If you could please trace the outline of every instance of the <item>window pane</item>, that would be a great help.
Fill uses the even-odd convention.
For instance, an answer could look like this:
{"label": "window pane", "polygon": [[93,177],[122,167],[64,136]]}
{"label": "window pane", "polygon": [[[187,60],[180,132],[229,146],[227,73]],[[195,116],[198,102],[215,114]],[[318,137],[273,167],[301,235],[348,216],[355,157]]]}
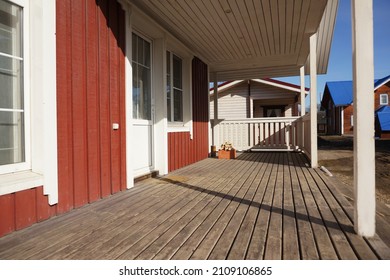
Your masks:
{"label": "window pane", "polygon": [[174,55],[173,56],[173,85],[175,88],[182,89],[182,63],[181,59]]}
{"label": "window pane", "polygon": [[0,112],[0,165],[10,164],[17,163],[25,161],[24,148],[24,113],[20,112]]}
{"label": "window pane", "polygon": [[137,53],[138,51],[137,56],[137,62],[140,64],[144,65],[144,40],[141,38],[137,36],[138,38],[137,46],[138,44]]}
{"label": "window pane", "polygon": [[150,43],[149,43],[146,41],[144,41],[144,60],[143,64],[147,67],[150,68],[151,62],[151,58],[150,60],[151,55],[150,48]]}
{"label": "window pane", "polygon": [[133,86],[132,90],[133,98],[133,117],[134,119],[138,119],[139,109],[138,111],[139,101],[139,94],[140,94],[138,82],[138,67],[136,63],[132,63],[133,78],[133,82],[132,86]]}
{"label": "window pane", "polygon": [[140,97],[140,109],[141,109],[140,113],[141,119],[150,120],[151,120],[151,93],[150,82],[151,84],[150,77],[150,70],[144,67],[140,66],[139,67],[139,78],[138,83],[139,81]]}
{"label": "window pane", "polygon": [[387,105],[388,103],[388,95],[386,94],[381,94],[380,97],[380,105]]}
{"label": "window pane", "polygon": [[182,91],[175,89],[174,90],[174,121],[181,122],[183,121],[183,117],[182,102]]}
{"label": "window pane", "polygon": [[132,61],[137,61],[137,36],[134,34],[132,34]]}
{"label": "window pane", "polygon": [[0,165],[4,165],[17,163],[25,161],[24,110],[23,67],[22,22],[22,8],[21,8],[6,1],[0,0]]}
{"label": "window pane", "polygon": [[[151,70],[149,66],[145,67],[145,54],[148,58],[150,64],[150,43],[149,43],[133,33],[133,58],[132,56],[133,61],[132,65],[133,71],[133,118],[138,119],[151,120]],[[134,51],[136,48],[136,52]]]}
{"label": "window pane", "polygon": [[13,56],[22,57],[22,18],[21,14],[23,9],[6,1],[0,0],[0,52],[8,54]]}
{"label": "window pane", "polygon": [[23,95],[22,97],[23,89],[23,61],[17,59],[6,57],[0,55],[0,108],[5,109],[23,109]]}
{"label": "window pane", "polygon": [[171,68],[170,63],[171,57],[170,52],[167,51],[166,54],[166,71],[167,77],[166,75],[167,84],[166,88],[167,94],[167,117],[168,121],[170,121],[172,120],[171,115],[172,115],[171,100]]}

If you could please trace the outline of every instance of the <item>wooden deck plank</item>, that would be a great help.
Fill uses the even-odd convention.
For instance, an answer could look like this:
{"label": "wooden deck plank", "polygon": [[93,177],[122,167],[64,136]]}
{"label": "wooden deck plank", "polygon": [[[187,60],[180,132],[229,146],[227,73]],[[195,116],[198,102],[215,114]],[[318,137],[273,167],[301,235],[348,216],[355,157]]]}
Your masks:
{"label": "wooden deck plank", "polygon": [[[164,186],[163,184],[159,184],[158,192],[151,193],[141,201],[131,205],[124,203],[121,206],[122,211],[111,209],[108,213],[108,210],[102,219],[97,216],[97,220],[93,219],[88,219],[88,224],[89,228],[85,228],[84,230],[68,236],[66,240],[61,240],[61,242],[48,247],[31,257],[32,258],[54,259],[63,258],[67,258],[75,254],[82,250],[85,250],[86,244],[96,244],[97,241],[100,242],[106,237],[108,238],[112,232],[115,232],[123,226],[123,220],[128,219],[139,220],[143,213],[145,211],[156,203],[154,198],[168,189],[168,186]],[[61,243],[70,244],[66,246],[61,245]]]}
{"label": "wooden deck plank", "polygon": [[[331,210],[329,200],[330,199],[326,200],[318,186],[319,182],[314,180],[313,175],[310,169],[305,169],[304,172],[313,197],[316,202],[318,210],[325,225],[334,247],[339,258],[342,259],[352,260],[357,259],[357,257],[354,252],[349,243],[347,238],[344,233],[341,229],[339,224]],[[337,206],[333,204],[333,207]]]}
{"label": "wooden deck plank", "polygon": [[[166,232],[152,247],[150,247],[137,257],[139,259],[147,258],[148,259],[152,257],[152,256],[157,259],[165,259],[171,257],[173,253],[173,250],[178,248],[181,244],[189,235],[192,229],[196,228],[199,223],[204,220],[205,216],[209,213],[207,210],[195,214],[197,215],[192,220],[187,223],[180,221],[179,225],[183,226],[176,227],[171,231]],[[217,205],[218,201],[216,198],[218,196],[209,196],[209,200],[210,202],[208,206],[212,209]],[[224,188],[223,188],[220,190],[215,188],[214,192],[218,192],[223,193],[230,191]],[[217,184],[224,185],[225,181],[224,177],[220,177]]]}
{"label": "wooden deck plank", "polygon": [[[125,232],[125,238],[121,241],[120,245],[121,249],[119,250],[122,251],[118,254],[117,250],[111,250],[111,252],[106,252],[108,253],[104,254],[110,258],[114,258],[118,257],[126,251],[133,245],[142,237],[146,235],[154,229],[161,225],[165,220],[165,218],[169,219],[171,215],[173,215],[182,208],[185,207],[188,202],[188,199],[191,199],[200,193],[198,192],[193,192],[194,194],[190,197],[185,197],[184,201],[183,199],[177,201],[173,201],[171,206],[175,212],[169,211],[171,212],[161,211],[164,213],[155,219],[157,220],[146,225],[143,224],[141,229],[137,231],[133,234],[132,233],[132,238],[128,238],[128,234]],[[192,184],[196,184],[200,182],[205,181],[205,182],[209,181],[210,176],[205,177],[200,177],[195,181],[187,181]],[[134,228],[130,231],[134,232]],[[231,161],[230,163],[232,166],[233,164]],[[191,190],[190,187],[186,189]],[[206,190],[204,189],[201,191],[203,192]]]}
{"label": "wooden deck plank", "polygon": [[[94,206],[92,204],[89,210],[80,213],[74,212],[78,210],[73,210],[74,216],[72,212],[64,215],[63,219],[53,219],[54,223],[49,221],[42,224],[46,227],[40,229],[48,233],[48,237],[44,238],[40,235],[29,235],[30,229],[26,229],[22,235],[27,235],[29,242],[19,242],[8,249],[13,251],[15,258],[21,257],[26,258],[34,256],[36,254],[35,249],[41,246],[48,249],[56,245],[63,246],[63,242],[69,239],[73,241],[72,237],[78,232],[82,232],[81,229],[86,230],[91,227],[105,221],[100,218],[99,211],[96,211],[97,215],[89,216],[90,212],[95,212]],[[124,204],[118,203],[119,195],[115,195],[111,201],[109,197],[104,203],[112,204],[113,201],[118,202],[113,204],[113,209],[123,209]],[[144,191],[146,196],[135,196],[136,199],[147,199],[148,195],[148,191]],[[124,203],[132,203],[132,198],[127,197],[127,200],[119,199]],[[5,253],[6,253],[6,250],[0,250]],[[67,236],[63,235],[68,232]],[[57,224],[61,222],[61,226]],[[21,237],[21,239],[25,239],[25,237]],[[54,222],[58,220],[58,223]],[[37,229],[35,232],[39,232]]]}
{"label": "wooden deck plank", "polygon": [[[242,200],[242,196],[244,198],[249,188],[248,180],[252,177],[253,171],[257,168],[256,160],[252,160],[255,155],[251,155],[250,166],[245,173],[235,184],[232,190],[225,199],[221,202],[220,207],[222,211],[216,220],[210,220],[209,226],[209,230],[200,243],[194,251],[190,259],[208,259],[213,249],[216,245],[225,229]],[[220,258],[224,259],[226,256]]]}
{"label": "wooden deck plank", "polygon": [[283,211],[282,207],[284,186],[283,182],[284,178],[283,167],[283,154],[279,152],[276,170],[277,175],[274,188],[274,195],[272,201],[270,217],[270,221],[266,244],[265,254],[264,259],[277,260],[282,259],[282,255],[283,221],[282,217]]}
{"label": "wooden deck plank", "polygon": [[[73,211],[64,214],[59,217],[57,216],[43,222],[35,224],[31,227],[20,231],[15,232],[11,235],[6,236],[0,239],[0,247],[2,252],[11,249],[15,252],[16,250],[15,246],[17,246],[23,243],[22,241],[27,238],[30,240],[37,238],[37,240],[41,239],[40,231],[43,230],[51,234],[55,231],[61,229],[68,228],[67,221],[73,220],[83,220],[87,214],[86,212],[82,212],[73,210]],[[101,201],[101,203],[89,205],[89,206],[99,212],[101,205],[109,204],[107,205],[115,204],[119,201],[127,199],[130,194],[135,195],[137,190],[142,190],[142,188],[137,186],[122,195],[118,194],[115,194]],[[149,186],[145,186],[145,192],[149,188],[155,188],[151,185]]]}
{"label": "wooden deck plank", "polygon": [[371,260],[372,259],[377,259],[377,256],[374,254],[369,245],[364,239],[358,236],[354,233],[353,224],[352,220],[348,216],[343,209],[342,205],[349,206],[348,208],[352,207],[349,201],[343,198],[343,204],[339,204],[340,197],[344,196],[339,192],[335,193],[336,189],[331,190],[330,186],[332,186],[331,179],[322,174],[317,170],[311,170],[314,179],[318,184],[322,192],[325,196],[334,214],[350,243],[351,247],[355,252],[359,259]]}
{"label": "wooden deck plank", "polygon": [[[236,209],[234,213],[218,241],[214,247],[210,254],[209,259],[226,259],[233,245],[236,241],[236,236],[240,229],[241,225],[250,205],[251,205],[254,197],[257,191],[257,184],[256,177],[260,176],[260,173],[264,164],[260,161],[258,161],[254,170],[251,175],[247,180],[244,185],[248,185],[248,189],[246,193],[241,201],[234,201],[238,203],[238,204]],[[232,202],[230,206],[233,206],[234,202]]]}
{"label": "wooden deck plank", "polygon": [[[154,259],[169,259],[173,257],[174,254],[177,259],[184,259],[189,257],[192,253],[191,249],[193,244],[197,244],[201,238],[204,233],[204,228],[203,223],[211,214],[218,215],[218,206],[225,196],[222,197],[218,192],[212,192],[215,194],[208,208],[200,213],[189,223],[175,236],[166,244],[163,249],[157,253]],[[236,183],[235,178],[245,169],[247,165],[242,160],[240,165],[236,165],[237,169],[229,174],[228,179],[223,181],[225,185],[224,192],[229,193]],[[182,253],[187,254],[187,257],[183,257]],[[177,251],[181,250],[183,253]],[[196,231],[195,235],[192,234]],[[187,240],[190,238],[191,236],[191,240]],[[185,249],[187,246],[188,250]]]}
{"label": "wooden deck plank", "polygon": [[300,259],[300,254],[297,227],[296,215],[294,203],[292,186],[293,182],[293,179],[291,175],[289,166],[293,164],[289,160],[289,154],[285,152],[283,159],[284,184],[283,203],[283,260],[293,260]]}
{"label": "wooden deck plank", "polygon": [[[161,224],[158,229],[152,232],[138,242],[130,249],[125,253],[121,255],[121,258],[132,259],[151,259],[155,253],[159,251],[165,242],[161,239],[156,244],[155,241],[161,236],[170,236],[178,232],[186,225],[200,212],[206,207],[213,197],[212,193],[224,193],[225,191],[224,177],[230,173],[229,168],[220,168],[220,170],[216,170],[211,179],[205,178],[206,182],[198,186],[188,186],[188,187],[197,189],[197,191],[201,191],[202,195],[198,197],[198,201],[193,201],[186,205],[186,209],[181,211],[182,216],[171,218],[168,224]],[[149,247],[148,253],[144,250]],[[232,160],[228,163],[232,164]]]}
{"label": "wooden deck plank", "polygon": [[[151,193],[144,190],[140,196],[135,196],[133,198],[143,199],[136,203],[132,203],[133,197],[130,197],[110,207],[111,205],[101,204],[106,207],[100,207],[100,211],[112,214],[106,217],[110,220],[103,223],[103,220],[99,220],[96,224],[93,219],[88,219],[88,222],[91,223],[91,227],[92,234],[82,234],[82,231],[78,236],[78,240],[75,235],[70,235],[71,241],[69,245],[59,250],[54,246],[50,246],[41,253],[47,258],[55,258],[59,257],[64,258],[73,253],[77,253],[77,251],[83,249],[83,245],[93,243],[93,241],[100,240],[106,236],[110,236],[115,229],[123,225],[121,221],[122,218],[126,219],[130,219],[137,216],[150,206],[155,204],[157,202],[150,198],[162,197],[170,194],[163,191],[168,184],[165,182],[159,182],[156,184],[151,184],[154,179],[144,180],[140,185],[141,190],[145,185],[152,185],[157,192]],[[97,228],[92,226],[95,224],[97,225],[102,224],[102,229]],[[67,240],[59,240],[59,246]],[[112,216],[115,215],[114,223],[111,223]],[[55,254],[48,252],[56,252]],[[158,212],[158,209],[154,210]]]}
{"label": "wooden deck plank", "polygon": [[295,215],[297,223],[298,238],[299,242],[301,258],[305,260],[315,259],[319,259],[319,255],[309,217],[304,200],[298,176],[298,171],[300,167],[296,166],[295,155],[289,152],[288,156],[289,166],[291,177],[293,195],[295,210]]}
{"label": "wooden deck plank", "polygon": [[[370,260],[371,259],[378,259],[375,255],[371,250],[367,243],[364,239],[359,237],[354,233],[353,224],[346,214],[343,210],[342,207],[331,192],[322,177],[319,175],[318,170],[313,169],[308,171],[312,174],[314,180],[318,186],[329,206],[328,210],[331,211],[345,236],[349,242],[348,247],[351,249],[345,248],[340,248],[342,252],[338,252],[340,253],[342,259],[348,259],[348,255],[344,255],[345,253],[344,249],[348,252],[352,249],[357,258],[362,259]],[[340,192],[337,196],[343,196]],[[345,203],[349,203],[346,200]]]}
{"label": "wooden deck plank", "polygon": [[[175,171],[164,177],[149,179],[136,183],[134,188],[116,194],[109,197],[11,234],[0,239],[0,259],[192,259],[379,259],[390,259],[389,246],[377,234],[372,238],[361,238],[353,232],[353,207],[350,199],[337,184],[336,179],[327,177],[320,171],[309,167],[304,155],[297,153],[266,152],[262,153],[243,153],[235,160],[208,159]],[[378,216],[382,235],[390,232],[382,216]]]}
{"label": "wooden deck plank", "polygon": [[271,154],[267,153],[262,161],[262,165],[253,183],[254,186],[256,186],[256,192],[242,223],[239,229],[239,231],[230,250],[228,257],[229,260],[245,259],[252,235],[257,217],[263,198],[265,190],[263,181],[267,179],[266,173],[267,174],[266,170],[269,164],[271,158]]}
{"label": "wooden deck plank", "polygon": [[[325,259],[329,260],[338,259],[337,254],[332,244],[331,240],[325,227],[325,225],[319,212],[318,207],[314,198],[311,191],[306,172],[307,168],[301,167],[297,167],[297,172],[302,192],[309,218],[313,231],[319,253],[321,259]],[[299,157],[295,156],[295,160],[297,166],[303,166],[304,162],[300,161]]]}
{"label": "wooden deck plank", "polygon": [[[195,197],[200,194],[188,188],[184,188],[174,184],[170,184],[172,188],[176,189],[175,194],[173,195],[165,194],[159,198],[159,202],[154,205],[152,209],[153,213],[151,214],[147,211],[134,223],[128,223],[128,221],[124,221],[122,226],[119,231],[115,233],[111,233],[111,238],[91,250],[96,250],[95,258],[103,258],[114,259],[118,257],[144,236],[164,222],[181,209]],[[196,184],[206,179],[200,176],[194,176],[193,179],[185,180],[187,184]],[[177,182],[181,177],[173,176],[168,176],[169,180],[173,178]],[[165,200],[169,196],[169,201]]]}
{"label": "wooden deck plank", "polygon": [[[172,259],[188,259],[192,257],[195,258],[197,257],[192,254],[198,247],[208,233],[225,210],[229,203],[235,196],[239,190],[240,186],[238,183],[243,177],[248,176],[248,172],[244,172],[244,170],[248,171],[248,168],[252,163],[249,157],[248,163],[246,163],[241,172],[243,174],[237,174],[231,173],[232,177],[228,183],[228,188],[231,190],[225,194],[219,195],[219,201],[217,206],[213,210],[199,226],[183,244],[179,249],[172,257]],[[205,254],[200,257],[198,254],[198,258],[207,258],[208,254]]]}
{"label": "wooden deck plank", "polygon": [[272,158],[269,164],[268,169],[269,176],[265,182],[264,186],[265,192],[256,221],[255,227],[253,232],[251,241],[248,249],[246,258],[252,260],[260,259],[264,259],[264,255],[269,224],[269,220],[274,189],[276,179],[276,175],[277,154],[273,154]]}

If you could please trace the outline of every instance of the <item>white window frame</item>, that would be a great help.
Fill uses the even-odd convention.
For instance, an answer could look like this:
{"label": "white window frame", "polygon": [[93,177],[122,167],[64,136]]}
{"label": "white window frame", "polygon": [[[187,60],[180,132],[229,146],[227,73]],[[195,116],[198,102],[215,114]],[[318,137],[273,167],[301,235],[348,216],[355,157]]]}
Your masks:
{"label": "white window frame", "polygon": [[[382,93],[384,94],[380,94],[379,101],[381,106],[382,105],[388,105],[389,103],[389,98],[387,93]],[[386,98],[386,102],[382,102],[382,97],[385,97]]]}
{"label": "white window frame", "polygon": [[43,193],[48,196],[48,204],[53,205],[58,203],[58,170],[57,163],[58,159],[57,144],[57,103],[56,96],[57,92],[56,77],[56,1],[51,1],[12,0],[8,1],[23,8],[23,34],[24,66],[25,74],[24,78],[25,112],[25,128],[28,132],[25,136],[25,151],[26,165],[15,168],[9,173],[0,174],[0,195],[11,194],[19,191],[43,186]]}
{"label": "white window frame", "polygon": [[351,127],[355,126],[354,125],[354,117],[352,114],[350,118]]}
{"label": "white window frame", "polygon": [[23,61],[23,96],[22,96],[24,105],[22,110],[18,109],[11,110],[14,112],[24,112],[24,128],[23,126],[24,134],[24,160],[23,162],[0,165],[0,174],[4,174],[23,171],[31,169],[31,159],[30,116],[30,87],[29,80],[30,74],[29,53],[30,49],[29,44],[29,10],[28,1],[7,1],[10,3],[18,6],[22,8],[22,43],[21,41],[23,53],[21,57],[16,57],[11,55],[3,54],[1,55]]}
{"label": "white window frame", "polygon": [[[178,55],[175,52],[168,50],[166,52],[167,55],[169,52],[169,56],[170,74],[169,72],[170,78],[170,95],[171,93],[170,102],[171,109],[169,113],[168,108],[167,109],[167,120],[168,118],[168,113],[170,116],[170,120],[168,120],[168,121],[170,125],[179,126],[183,126],[184,122],[184,75],[183,70],[184,62],[183,58]],[[178,88],[174,87],[174,83],[173,58],[174,56],[180,59],[181,63],[181,88]],[[175,121],[174,118],[174,91],[178,89],[181,93],[181,121]],[[167,75],[168,77],[168,72]]]}

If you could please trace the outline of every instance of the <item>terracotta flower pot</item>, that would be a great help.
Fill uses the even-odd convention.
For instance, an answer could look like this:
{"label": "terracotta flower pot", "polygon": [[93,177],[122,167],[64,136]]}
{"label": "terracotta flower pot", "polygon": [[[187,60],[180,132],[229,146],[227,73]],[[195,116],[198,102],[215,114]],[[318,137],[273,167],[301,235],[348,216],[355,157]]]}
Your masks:
{"label": "terracotta flower pot", "polygon": [[218,153],[218,158],[221,159],[235,159],[236,157],[236,150],[234,149],[230,150],[227,150],[229,151],[223,150],[219,150]]}

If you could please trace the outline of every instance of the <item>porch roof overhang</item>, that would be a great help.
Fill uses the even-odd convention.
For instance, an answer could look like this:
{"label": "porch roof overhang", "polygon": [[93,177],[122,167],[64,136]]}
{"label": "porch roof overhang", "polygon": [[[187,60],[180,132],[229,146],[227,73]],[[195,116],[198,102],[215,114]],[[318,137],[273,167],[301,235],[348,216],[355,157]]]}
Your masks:
{"label": "porch roof overhang", "polygon": [[308,65],[309,41],[310,36],[317,32],[317,74],[326,74],[338,3],[338,0],[300,0],[292,1],[282,0],[278,1],[268,0],[257,1],[247,0],[240,1],[222,0],[199,1],[187,0],[164,1],[154,0],[132,0],[132,2],[183,43],[209,65],[211,75],[216,74],[217,81],[248,79],[266,77],[300,76],[299,70],[301,66]]}

